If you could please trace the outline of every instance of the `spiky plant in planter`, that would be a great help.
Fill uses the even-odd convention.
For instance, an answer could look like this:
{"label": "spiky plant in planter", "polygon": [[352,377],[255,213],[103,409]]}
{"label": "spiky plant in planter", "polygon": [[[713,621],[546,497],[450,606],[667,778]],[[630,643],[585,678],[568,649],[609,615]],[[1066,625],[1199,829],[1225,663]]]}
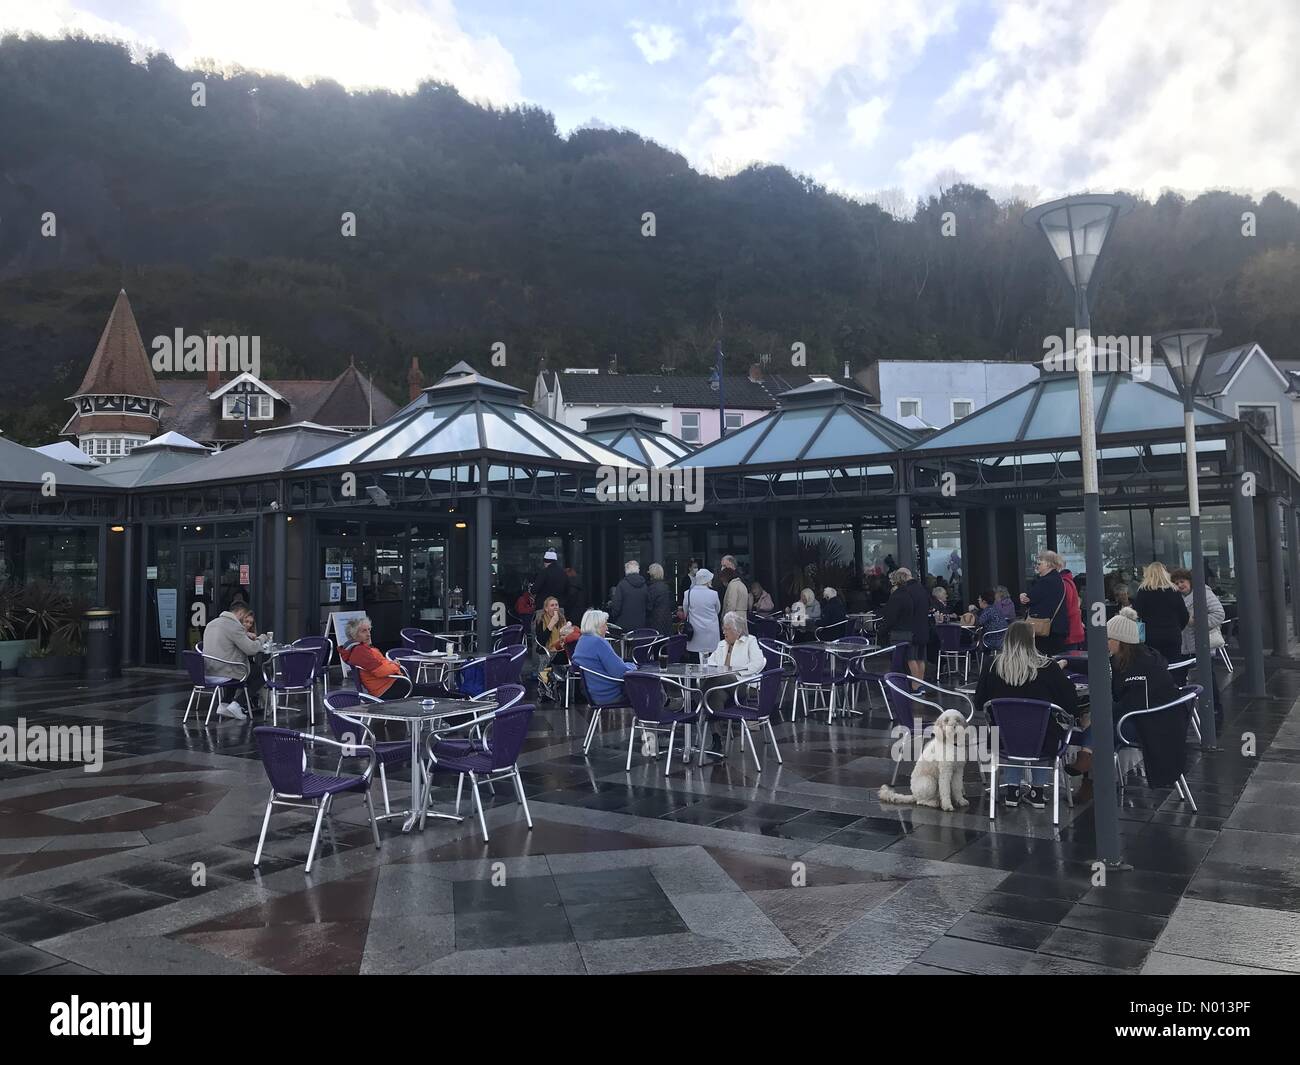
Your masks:
{"label": "spiky plant in planter", "polygon": [[24,619],[23,630],[25,637],[38,640],[38,649],[27,656],[34,658],[81,655],[83,647],[79,612],[71,597],[47,582],[38,580],[28,583],[19,594],[19,617]]}

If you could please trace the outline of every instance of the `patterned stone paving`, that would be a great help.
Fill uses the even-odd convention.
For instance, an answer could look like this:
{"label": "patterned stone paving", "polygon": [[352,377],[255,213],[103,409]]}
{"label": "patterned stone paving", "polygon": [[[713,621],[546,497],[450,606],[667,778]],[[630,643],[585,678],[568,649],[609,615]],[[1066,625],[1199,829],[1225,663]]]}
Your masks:
{"label": "patterned stone paving", "polygon": [[[302,873],[311,827],[307,813],[276,813],[260,871],[251,868],[267,787],[246,722],[180,726],[186,687],[173,675],[140,671],[103,686],[0,679],[0,724],[104,724],[104,769],[95,775],[69,765],[0,764],[0,973],[456,973],[1287,973],[1300,969],[1300,674],[1274,661],[1264,699],[1227,698],[1226,749],[1193,753],[1188,775],[1201,810],[1193,815],[1168,791],[1129,787],[1120,817],[1125,856],[1135,867],[1094,886],[1091,806],[1082,804],[1053,831],[1049,811],[1003,810],[991,827],[975,770],[968,770],[969,810],[956,813],[881,806],[874,793],[893,771],[882,712],[847,724],[803,721],[778,727],[785,765],[768,758],[760,775],[735,752],[722,764],[682,769],[638,756],[625,772],[627,733],[611,722],[584,758],[585,711],[542,706],[520,764],[536,825],[529,832],[507,787],[488,803],[492,840],[484,845],[475,822],[431,821],[424,834],[403,835],[388,821],[376,852],[358,800],[341,799],[310,878]],[[394,809],[405,804],[405,774],[389,777]],[[1255,734],[1259,758],[1242,756],[1241,736]],[[435,799],[450,806],[454,790],[440,786]]]}

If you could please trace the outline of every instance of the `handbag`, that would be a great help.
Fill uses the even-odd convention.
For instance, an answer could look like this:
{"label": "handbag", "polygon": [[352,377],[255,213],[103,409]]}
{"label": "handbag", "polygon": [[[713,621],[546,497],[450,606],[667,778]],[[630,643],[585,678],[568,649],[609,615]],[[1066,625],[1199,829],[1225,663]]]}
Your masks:
{"label": "handbag", "polygon": [[1052,624],[1064,601],[1065,597],[1065,592],[1063,588],[1062,598],[1050,618],[1029,617],[1029,620],[1035,637],[1045,637],[1050,635]]}
{"label": "handbag", "polygon": [[694,628],[689,619],[689,594],[692,589],[688,589],[686,594],[685,619],[682,625],[682,632],[690,641],[694,636]]}

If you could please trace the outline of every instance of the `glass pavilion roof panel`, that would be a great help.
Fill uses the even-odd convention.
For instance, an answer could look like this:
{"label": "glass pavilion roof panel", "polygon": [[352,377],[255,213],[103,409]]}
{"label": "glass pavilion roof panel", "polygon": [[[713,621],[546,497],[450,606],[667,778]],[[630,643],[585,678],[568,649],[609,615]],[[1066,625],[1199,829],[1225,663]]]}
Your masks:
{"label": "glass pavilion roof panel", "polygon": [[677,464],[683,466],[698,466],[706,468],[722,468],[740,465],[747,454],[764,433],[782,414],[778,412],[767,415],[750,423],[740,430],[728,436],[678,460]]}
{"label": "glass pavilion roof panel", "polygon": [[[1003,444],[1014,439],[1035,395],[1035,388],[1026,388],[980,410],[951,427],[941,430],[933,436],[916,444],[915,449],[920,451],[940,448]],[[1077,434],[1077,413],[1076,409],[1076,430]]]}
{"label": "glass pavilion roof panel", "polygon": [[826,415],[825,409],[812,408],[781,411],[776,424],[748,458],[747,464],[776,463],[793,461],[801,452]]}
{"label": "glass pavilion roof panel", "polygon": [[876,454],[896,450],[895,445],[874,432],[857,419],[848,407],[841,407],[832,414],[831,418],[818,434],[815,440],[804,456],[805,460],[829,458],[851,458],[866,454]]}

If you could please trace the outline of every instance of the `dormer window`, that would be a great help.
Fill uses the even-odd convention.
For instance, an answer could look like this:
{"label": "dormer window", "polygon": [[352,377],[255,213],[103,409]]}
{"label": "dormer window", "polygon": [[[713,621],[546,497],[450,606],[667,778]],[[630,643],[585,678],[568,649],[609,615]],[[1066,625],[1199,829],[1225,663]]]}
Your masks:
{"label": "dormer window", "polygon": [[274,417],[274,403],[271,397],[260,393],[227,393],[222,399],[223,406],[222,415],[223,419],[241,421],[245,419],[245,405],[247,405],[247,421],[272,420]]}

